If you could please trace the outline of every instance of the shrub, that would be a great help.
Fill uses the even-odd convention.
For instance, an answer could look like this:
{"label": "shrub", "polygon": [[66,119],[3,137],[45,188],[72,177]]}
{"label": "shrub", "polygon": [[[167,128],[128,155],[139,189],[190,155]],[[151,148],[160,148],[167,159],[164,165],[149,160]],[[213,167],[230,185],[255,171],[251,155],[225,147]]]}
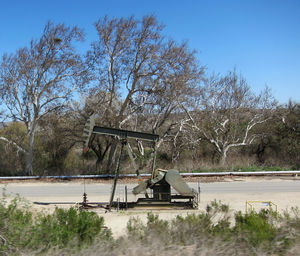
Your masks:
{"label": "shrub", "polygon": [[243,238],[247,240],[252,246],[257,247],[262,244],[270,249],[271,243],[275,240],[277,229],[275,225],[270,221],[270,213],[266,210],[262,210],[258,213],[254,212],[244,215],[240,212],[236,214],[235,219],[236,223],[233,231],[242,234]]}
{"label": "shrub", "polygon": [[93,212],[83,211],[79,211],[72,207],[67,210],[59,208],[55,209],[54,213],[48,214],[41,213],[34,217],[28,207],[22,206],[23,202],[18,198],[16,198],[6,205],[3,199],[0,205],[0,253],[15,253],[19,250],[34,250],[44,252],[53,247],[63,248],[72,244],[72,247],[79,248],[92,244],[95,238],[105,241],[112,239],[111,231],[105,228],[104,223],[104,219]]}

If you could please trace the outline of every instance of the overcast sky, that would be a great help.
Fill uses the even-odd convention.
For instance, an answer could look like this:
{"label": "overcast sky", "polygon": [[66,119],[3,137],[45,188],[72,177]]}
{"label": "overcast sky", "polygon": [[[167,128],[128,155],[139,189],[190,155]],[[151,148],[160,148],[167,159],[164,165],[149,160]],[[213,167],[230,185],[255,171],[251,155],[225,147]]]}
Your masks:
{"label": "overcast sky", "polygon": [[20,47],[28,46],[31,39],[39,38],[47,21],[50,20],[56,23],[64,23],[68,25],[77,25],[85,30],[86,36],[86,43],[82,45],[82,52],[86,51],[92,41],[96,39],[96,31],[93,25],[94,22],[105,15],[112,17],[127,17],[133,14],[137,18],[153,13],[161,23],[165,24],[164,35],[174,39],[178,42],[187,40],[190,48],[196,50],[200,63],[206,66],[209,73],[213,72],[223,74],[234,68],[245,77],[252,89],[257,92],[263,89],[266,85],[270,87],[276,99],[281,103],[287,103],[289,99],[300,102],[300,0],[183,0],[58,0],[0,0],[0,57],[5,53],[13,53]]}

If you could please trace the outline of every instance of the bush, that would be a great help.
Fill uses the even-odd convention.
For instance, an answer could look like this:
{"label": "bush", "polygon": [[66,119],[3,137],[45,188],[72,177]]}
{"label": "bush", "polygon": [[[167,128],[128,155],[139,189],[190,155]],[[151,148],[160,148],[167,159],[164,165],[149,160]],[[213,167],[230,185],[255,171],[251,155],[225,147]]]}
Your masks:
{"label": "bush", "polygon": [[75,243],[79,247],[86,244],[91,244],[96,236],[100,236],[105,239],[110,238],[110,232],[107,232],[104,228],[104,219],[93,212],[79,211],[72,207],[67,210],[59,208],[56,208],[54,213],[49,215],[40,215],[36,218],[36,222],[31,231],[33,235],[28,246],[31,248],[38,249],[41,247],[40,240],[48,248],[52,246],[64,247],[70,243]]}
{"label": "bush", "polygon": [[270,215],[269,211],[265,210],[261,210],[259,213],[253,212],[249,214],[244,215],[240,212],[236,214],[235,219],[236,223],[233,231],[242,234],[243,238],[247,240],[252,246],[257,247],[262,244],[270,249],[272,243],[275,239],[277,233],[277,229],[273,222],[270,219],[272,215]]}
{"label": "bush", "polygon": [[72,244],[72,247],[79,248],[92,244],[95,238],[105,241],[112,239],[111,232],[104,227],[104,219],[93,212],[84,211],[80,211],[72,207],[67,210],[59,208],[55,209],[54,213],[50,214],[41,213],[34,217],[30,210],[23,202],[20,198],[16,198],[8,204],[3,200],[0,204],[0,253],[15,253],[19,250],[32,250],[44,252],[53,247],[63,248]]}

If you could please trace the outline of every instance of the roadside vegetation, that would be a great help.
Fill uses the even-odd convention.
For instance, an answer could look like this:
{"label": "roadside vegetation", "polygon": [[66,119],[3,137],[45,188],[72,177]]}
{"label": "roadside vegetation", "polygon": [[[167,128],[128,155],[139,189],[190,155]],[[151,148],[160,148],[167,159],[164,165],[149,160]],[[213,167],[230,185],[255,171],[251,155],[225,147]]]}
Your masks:
{"label": "roadside vegetation", "polygon": [[106,241],[111,239],[111,232],[105,228],[103,218],[93,212],[83,211],[79,211],[72,207],[67,210],[57,207],[53,213],[35,212],[32,211],[30,205],[23,200],[17,197],[7,203],[5,194],[1,199],[0,208],[0,255],[27,255],[44,253],[49,251],[49,249],[56,248],[60,249],[67,246],[73,248],[74,252],[85,246],[91,245],[96,237],[101,238],[101,240]]}
{"label": "roadside vegetation", "polygon": [[217,201],[213,201],[206,207],[206,211],[195,214],[190,214],[185,217],[179,216],[169,221],[160,219],[158,215],[148,213],[147,223],[142,222],[139,218],[131,218],[127,225],[127,234],[117,238],[113,238],[111,231],[106,228],[102,217],[99,217],[96,213],[73,208],[65,209],[56,208],[53,213],[42,212],[38,213],[32,212],[29,205],[20,198],[16,198],[10,201],[4,195],[0,204],[0,255],[138,255],[268,255],[298,255],[300,251],[300,212],[298,208],[293,208],[280,214],[264,209],[258,212],[251,212],[247,214],[232,211],[229,206]]}

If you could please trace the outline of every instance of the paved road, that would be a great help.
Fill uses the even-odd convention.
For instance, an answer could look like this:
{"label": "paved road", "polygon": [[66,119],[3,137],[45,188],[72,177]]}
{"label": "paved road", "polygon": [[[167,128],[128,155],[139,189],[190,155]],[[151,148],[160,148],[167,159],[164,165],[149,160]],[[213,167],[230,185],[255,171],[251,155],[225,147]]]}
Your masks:
{"label": "paved road", "polygon": [[[218,193],[237,193],[235,194],[244,193],[273,193],[280,192],[278,193],[291,192],[300,192],[300,179],[296,180],[276,180],[266,181],[262,180],[249,182],[243,181],[226,182],[204,183],[200,183],[201,194]],[[0,184],[0,188],[5,188],[7,193],[18,194],[23,197],[56,197],[54,198],[72,197],[83,194],[84,188],[84,184],[79,182],[68,182],[66,183],[20,183]],[[85,190],[88,195],[97,196],[106,196],[110,194],[111,188],[111,184],[95,183],[89,183],[85,185]],[[117,190],[116,194],[124,191],[125,184],[118,184]],[[198,191],[198,183],[188,183],[188,185]],[[136,184],[128,184],[128,191],[131,191]]]}

